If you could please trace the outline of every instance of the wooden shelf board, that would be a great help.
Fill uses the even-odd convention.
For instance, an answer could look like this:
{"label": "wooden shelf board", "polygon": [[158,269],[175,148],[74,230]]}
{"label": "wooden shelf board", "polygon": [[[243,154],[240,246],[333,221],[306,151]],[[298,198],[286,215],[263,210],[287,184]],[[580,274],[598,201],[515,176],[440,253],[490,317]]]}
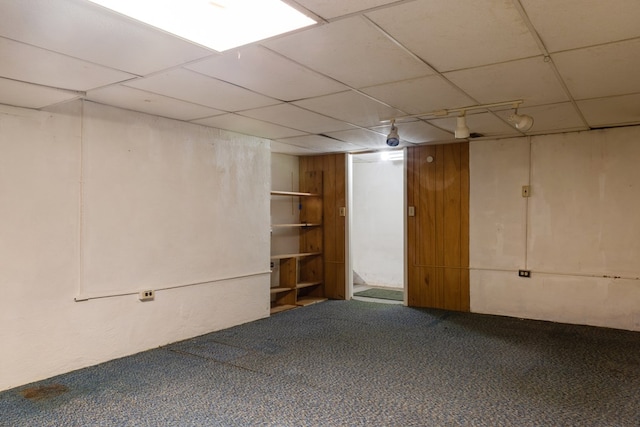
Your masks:
{"label": "wooden shelf board", "polygon": [[271,260],[276,260],[288,258],[299,258],[313,256],[321,255],[321,252],[310,252],[306,253],[297,253],[285,254],[273,255],[271,256]]}
{"label": "wooden shelf board", "polygon": [[322,284],[322,282],[320,281],[310,281],[308,282],[302,282],[297,284],[296,287],[298,289],[306,288],[307,287],[316,286]]}
{"label": "wooden shelf board", "polygon": [[323,224],[315,223],[296,223],[292,224],[272,224],[271,227],[274,228],[281,228],[288,227],[292,228],[299,227],[317,227],[322,225]]}
{"label": "wooden shelf board", "polygon": [[271,307],[270,312],[270,314],[275,314],[284,311],[296,308],[298,307],[296,305],[292,305],[286,304],[284,305],[279,305]]}
{"label": "wooden shelf board", "polygon": [[299,306],[306,306],[317,303],[322,302],[327,300],[327,298],[323,297],[304,297],[300,299],[295,303]]}
{"label": "wooden shelf board", "polygon": [[271,190],[271,195],[288,196],[317,197],[321,195],[316,193],[300,192],[282,191],[278,191],[274,190],[272,192]]}
{"label": "wooden shelf board", "polygon": [[270,288],[270,293],[273,294],[285,292],[294,290],[293,288],[281,287],[274,287]]}

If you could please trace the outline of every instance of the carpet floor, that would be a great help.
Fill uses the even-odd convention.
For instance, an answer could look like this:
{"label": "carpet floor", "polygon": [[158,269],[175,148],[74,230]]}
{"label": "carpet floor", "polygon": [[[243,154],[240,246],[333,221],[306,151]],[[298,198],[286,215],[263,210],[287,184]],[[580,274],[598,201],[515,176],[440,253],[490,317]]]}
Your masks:
{"label": "carpet floor", "polygon": [[328,301],[116,360],[0,393],[0,426],[477,426],[640,426],[640,333],[484,315],[407,308],[403,306],[356,301]]}

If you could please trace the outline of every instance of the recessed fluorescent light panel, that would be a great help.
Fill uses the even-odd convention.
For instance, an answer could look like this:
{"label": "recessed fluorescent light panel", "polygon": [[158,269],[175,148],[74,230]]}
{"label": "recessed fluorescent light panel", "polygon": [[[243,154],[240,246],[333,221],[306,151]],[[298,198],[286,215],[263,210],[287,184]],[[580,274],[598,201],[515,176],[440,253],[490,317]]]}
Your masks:
{"label": "recessed fluorescent light panel", "polygon": [[314,20],[279,0],[88,0],[94,3],[188,40],[213,49],[220,52],[315,24]]}

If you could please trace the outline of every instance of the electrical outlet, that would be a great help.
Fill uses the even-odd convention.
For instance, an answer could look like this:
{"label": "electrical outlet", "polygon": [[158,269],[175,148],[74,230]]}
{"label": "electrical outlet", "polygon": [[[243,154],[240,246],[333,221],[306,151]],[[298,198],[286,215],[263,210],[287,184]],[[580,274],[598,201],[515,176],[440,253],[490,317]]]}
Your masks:
{"label": "electrical outlet", "polygon": [[519,270],[518,274],[520,278],[521,277],[526,278],[530,278],[531,276],[531,271],[529,270]]}
{"label": "electrical outlet", "polygon": [[140,301],[149,301],[154,300],[155,296],[155,292],[152,290],[146,290],[144,291],[140,291],[138,296]]}

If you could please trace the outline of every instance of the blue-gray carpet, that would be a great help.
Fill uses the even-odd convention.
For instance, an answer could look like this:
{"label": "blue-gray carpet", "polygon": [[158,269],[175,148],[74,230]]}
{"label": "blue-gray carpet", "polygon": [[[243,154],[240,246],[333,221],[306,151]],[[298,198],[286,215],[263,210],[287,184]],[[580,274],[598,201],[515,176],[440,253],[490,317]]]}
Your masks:
{"label": "blue-gray carpet", "polygon": [[286,312],[265,319],[127,357],[0,393],[0,426],[433,426],[640,426],[640,333],[473,314],[455,313],[357,301],[332,301]]}

